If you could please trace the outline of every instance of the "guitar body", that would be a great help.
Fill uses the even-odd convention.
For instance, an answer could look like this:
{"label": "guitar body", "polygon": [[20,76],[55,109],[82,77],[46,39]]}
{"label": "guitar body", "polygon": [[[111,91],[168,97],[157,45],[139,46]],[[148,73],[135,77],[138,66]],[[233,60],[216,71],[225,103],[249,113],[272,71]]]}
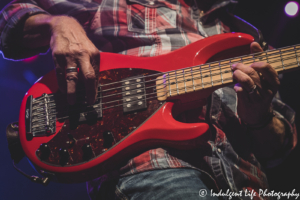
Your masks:
{"label": "guitar body", "polygon": [[[164,72],[202,64],[223,52],[232,49],[249,49],[249,44],[254,41],[252,36],[239,33],[228,33],[214,36],[198,41],[168,54],[155,57],[136,57],[110,53],[100,53],[100,68],[99,83],[101,87],[102,109],[102,116],[95,120],[91,120],[81,123],[71,118],[65,119],[60,119],[59,107],[65,107],[65,101],[61,98],[57,105],[57,116],[55,133],[42,136],[29,137],[26,131],[26,103],[29,96],[37,98],[45,94],[59,93],[54,69],[31,87],[23,99],[20,111],[19,124],[20,141],[26,155],[42,175],[47,176],[58,182],[69,183],[87,181],[102,175],[112,170],[117,169],[129,159],[148,149],[164,146],[182,149],[196,148],[207,142],[210,136],[208,123],[184,123],[177,121],[173,118],[173,106],[181,102],[159,101],[156,96],[154,84],[156,78]],[[145,99],[146,107],[140,110],[124,113],[124,108],[129,105],[123,102],[127,99],[122,96],[122,81],[135,76],[144,77],[145,87],[145,92],[151,95]],[[41,144],[47,144],[47,156],[42,151]],[[203,98],[207,97],[213,90],[203,92]],[[67,152],[67,156],[60,152],[60,148]],[[222,54],[227,58],[233,56]]]}

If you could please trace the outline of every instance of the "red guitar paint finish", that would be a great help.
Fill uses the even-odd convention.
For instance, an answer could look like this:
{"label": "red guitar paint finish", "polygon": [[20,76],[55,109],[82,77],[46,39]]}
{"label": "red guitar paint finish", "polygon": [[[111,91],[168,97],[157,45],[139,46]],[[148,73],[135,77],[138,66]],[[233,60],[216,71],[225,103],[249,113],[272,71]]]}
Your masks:
{"label": "red guitar paint finish", "polygon": [[[116,168],[122,163],[139,152],[156,146],[163,145],[178,148],[193,148],[206,142],[209,136],[208,132],[209,126],[204,123],[191,123],[187,124],[176,121],[172,115],[173,102],[164,102],[147,120],[134,130],[130,131],[128,135],[122,139],[110,149],[87,162],[82,162],[78,164],[61,166],[53,164],[40,160],[36,153],[36,151],[42,143],[47,143],[53,139],[63,128],[64,122],[56,122],[57,127],[55,135],[40,137],[35,137],[29,141],[26,137],[25,124],[25,115],[26,101],[29,95],[33,95],[34,99],[45,93],[49,94],[58,92],[58,87],[54,70],[43,77],[35,84],[30,89],[25,96],[21,105],[19,121],[19,130],[21,143],[26,155],[41,173],[44,171],[54,175],[57,181],[68,183],[86,181],[104,174],[111,170]],[[152,70],[163,72],[179,69],[205,63],[212,57],[218,53],[228,49],[248,45],[253,41],[253,37],[246,34],[236,33],[228,33],[214,36],[198,41],[168,54],[150,58],[127,56],[110,53],[101,53],[100,63],[101,67],[100,72],[116,69],[126,68]]]}

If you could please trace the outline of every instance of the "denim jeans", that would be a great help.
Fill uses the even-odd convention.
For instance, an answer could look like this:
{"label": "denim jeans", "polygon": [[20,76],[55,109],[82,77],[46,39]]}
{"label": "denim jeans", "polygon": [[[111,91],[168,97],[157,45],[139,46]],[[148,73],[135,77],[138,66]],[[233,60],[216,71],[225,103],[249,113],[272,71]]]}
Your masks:
{"label": "denim jeans", "polygon": [[181,168],[179,169],[167,169],[147,171],[133,175],[122,177],[118,180],[103,181],[97,195],[93,199],[103,199],[107,200],[111,199],[134,200],[216,200],[219,198],[210,196],[210,192],[215,186],[213,181],[208,179],[208,174],[192,169]]}

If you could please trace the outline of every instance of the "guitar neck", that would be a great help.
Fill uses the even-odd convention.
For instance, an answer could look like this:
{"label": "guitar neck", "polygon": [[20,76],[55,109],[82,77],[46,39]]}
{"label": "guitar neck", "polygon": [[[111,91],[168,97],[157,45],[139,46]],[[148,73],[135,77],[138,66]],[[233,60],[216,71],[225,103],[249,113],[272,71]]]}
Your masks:
{"label": "guitar neck", "polygon": [[300,45],[295,45],[293,46],[285,47],[280,49],[276,49],[258,53],[243,56],[200,65],[164,73],[164,75],[160,76],[156,79],[156,83],[157,95],[158,100],[163,101],[170,97],[172,97],[209,88],[225,86],[234,82],[232,76],[233,72],[231,68],[232,64],[237,63],[242,63],[246,65],[250,65],[255,62],[266,62],[272,65],[273,68],[280,74],[300,67],[300,60],[299,56],[300,52]]}

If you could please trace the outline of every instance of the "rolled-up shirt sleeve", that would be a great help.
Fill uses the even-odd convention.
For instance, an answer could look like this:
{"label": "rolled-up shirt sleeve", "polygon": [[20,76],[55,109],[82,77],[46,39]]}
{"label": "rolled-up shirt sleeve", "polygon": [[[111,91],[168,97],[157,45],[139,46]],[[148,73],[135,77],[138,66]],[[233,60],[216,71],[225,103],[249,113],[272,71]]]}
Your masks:
{"label": "rolled-up shirt sleeve", "polygon": [[11,59],[20,59],[28,57],[28,55],[32,55],[36,53],[42,53],[47,51],[49,47],[48,46],[35,49],[29,49],[22,46],[22,36],[19,34],[23,32],[23,26],[26,19],[30,16],[43,13],[44,15],[49,13],[37,6],[35,2],[28,0],[17,0],[10,3],[1,11],[0,16],[0,49],[5,57]]}

